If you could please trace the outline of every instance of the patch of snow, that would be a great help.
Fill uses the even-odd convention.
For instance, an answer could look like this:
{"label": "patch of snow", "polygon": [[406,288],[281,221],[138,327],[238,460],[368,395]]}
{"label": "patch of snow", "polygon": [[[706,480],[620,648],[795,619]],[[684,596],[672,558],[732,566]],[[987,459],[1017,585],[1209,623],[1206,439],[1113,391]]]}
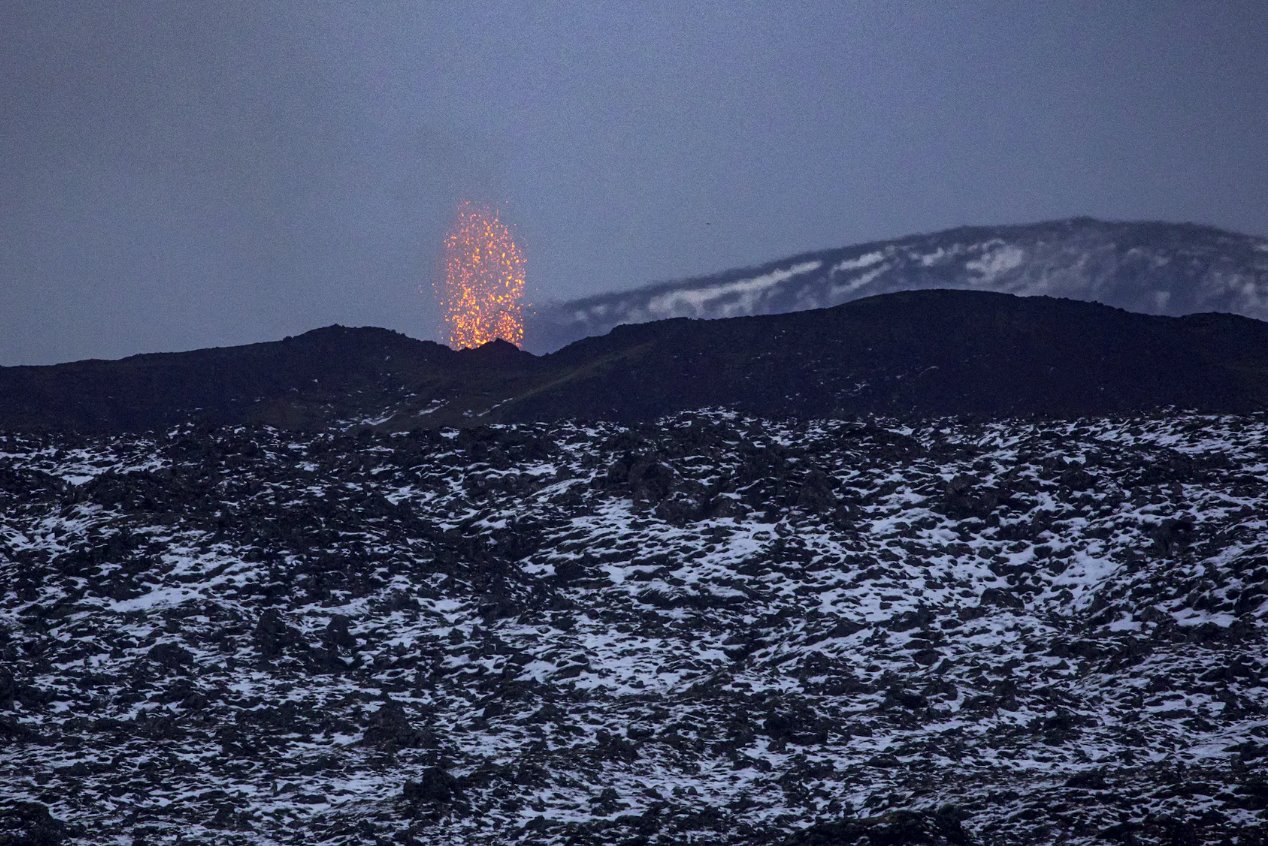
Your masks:
{"label": "patch of snow", "polygon": [[769,289],[797,276],[817,270],[822,266],[822,261],[815,260],[794,265],[789,268],[778,270],[756,277],[728,282],[706,287],[674,290],[660,295],[649,301],[646,307],[647,313],[657,318],[680,317],[698,317],[704,315],[708,306],[716,300],[734,296],[737,301],[724,306],[736,312],[740,312],[751,307],[756,298]]}

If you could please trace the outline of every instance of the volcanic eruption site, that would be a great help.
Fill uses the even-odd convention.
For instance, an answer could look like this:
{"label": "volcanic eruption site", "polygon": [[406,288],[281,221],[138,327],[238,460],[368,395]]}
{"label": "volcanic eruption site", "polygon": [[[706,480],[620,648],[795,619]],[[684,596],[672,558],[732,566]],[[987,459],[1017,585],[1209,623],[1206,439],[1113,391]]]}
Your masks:
{"label": "volcanic eruption site", "polygon": [[496,209],[470,201],[462,201],[444,244],[444,276],[435,286],[446,325],[448,343],[453,349],[472,348],[500,338],[520,347],[524,337],[523,302],[526,261],[510,230],[500,219]]}

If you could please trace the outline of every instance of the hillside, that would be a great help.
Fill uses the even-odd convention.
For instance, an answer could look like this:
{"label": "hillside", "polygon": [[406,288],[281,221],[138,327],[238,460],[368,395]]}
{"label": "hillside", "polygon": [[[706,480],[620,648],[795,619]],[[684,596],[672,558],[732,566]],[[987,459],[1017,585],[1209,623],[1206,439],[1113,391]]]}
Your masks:
{"label": "hillside", "polygon": [[332,327],[281,341],[241,347],[41,367],[0,368],[0,428],[119,432],[160,430],[190,419],[213,424],[260,423],[302,429],[372,425],[389,429],[577,419],[633,422],[702,407],[719,407],[762,416],[838,418],[870,414],[897,416],[1058,416],[1125,413],[1173,408],[1207,412],[1246,412],[1268,407],[1268,324],[1233,315],[1147,316],[1074,300],[932,289],[883,295],[825,309],[713,321],[668,320],[623,327],[538,358],[501,342],[461,352],[382,330]]}

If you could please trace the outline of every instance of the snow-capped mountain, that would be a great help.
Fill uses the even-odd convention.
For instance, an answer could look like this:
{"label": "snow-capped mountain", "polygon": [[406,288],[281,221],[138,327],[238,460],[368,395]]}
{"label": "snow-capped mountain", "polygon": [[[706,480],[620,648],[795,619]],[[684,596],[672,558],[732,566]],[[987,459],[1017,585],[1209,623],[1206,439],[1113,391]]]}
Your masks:
{"label": "snow-capped mountain", "polygon": [[1264,844],[1268,823],[1268,420],[1251,417],[1153,416],[1034,422],[784,422],[700,411],[641,425],[528,424],[394,433],[181,425],[153,436],[0,435],[0,844],[716,844],[800,846],[836,844]]}
{"label": "snow-capped mountain", "polygon": [[760,266],[541,307],[528,325],[528,347],[542,352],[582,338],[601,334],[618,325],[678,317],[711,318],[772,314],[831,306],[862,297],[907,289],[956,288],[1059,297],[1098,302],[1136,312],[1169,316],[1218,311],[1268,320],[1268,240],[1190,224],[1110,222],[1081,218],[1032,225],[964,228],[806,254]]}

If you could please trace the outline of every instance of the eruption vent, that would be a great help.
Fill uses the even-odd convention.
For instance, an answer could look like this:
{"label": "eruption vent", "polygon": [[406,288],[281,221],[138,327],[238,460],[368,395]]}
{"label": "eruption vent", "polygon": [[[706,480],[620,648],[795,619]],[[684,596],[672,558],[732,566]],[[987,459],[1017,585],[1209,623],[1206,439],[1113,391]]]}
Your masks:
{"label": "eruption vent", "polygon": [[445,241],[445,276],[437,291],[447,324],[449,345],[455,349],[475,347],[499,338],[519,346],[523,342],[524,332],[522,299],[525,281],[525,260],[510,231],[499,219],[496,210],[467,201],[460,204],[455,221]]}

